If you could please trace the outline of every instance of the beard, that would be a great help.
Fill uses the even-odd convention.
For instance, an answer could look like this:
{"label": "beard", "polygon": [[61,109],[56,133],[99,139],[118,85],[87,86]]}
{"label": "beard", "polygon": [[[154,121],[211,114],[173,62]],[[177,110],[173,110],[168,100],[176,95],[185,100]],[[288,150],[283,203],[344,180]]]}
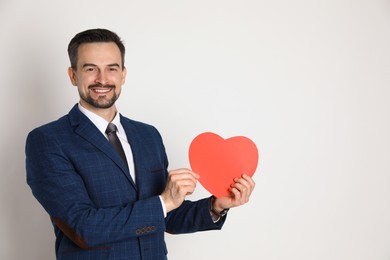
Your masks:
{"label": "beard", "polygon": [[[99,108],[104,109],[112,107],[115,103],[119,96],[115,91],[113,91],[113,95],[111,98],[107,98],[107,96],[105,95],[100,96],[96,99],[93,99],[91,95],[85,94],[80,93],[80,98],[87,103],[96,108]],[[104,85],[97,84],[89,86],[90,91],[93,91],[92,88],[97,87],[105,88],[109,88],[113,90],[115,89],[115,85]]]}

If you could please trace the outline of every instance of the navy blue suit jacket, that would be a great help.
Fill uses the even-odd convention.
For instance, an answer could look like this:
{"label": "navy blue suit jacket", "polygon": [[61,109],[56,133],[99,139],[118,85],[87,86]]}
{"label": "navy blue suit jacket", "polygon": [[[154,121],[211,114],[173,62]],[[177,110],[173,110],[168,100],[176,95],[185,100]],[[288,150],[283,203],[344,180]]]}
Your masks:
{"label": "navy blue suit jacket", "polygon": [[175,234],[217,229],[222,227],[224,219],[214,224],[209,212],[209,198],[193,202],[185,201],[180,207],[173,211],[165,218],[159,197],[166,185],[168,161],[163,143],[160,135],[154,127],[121,116],[121,121],[132,149],[136,173],[136,184],[132,181],[127,167],[105,137],[87,117],[81,113],[76,105],[67,115],[55,121],[35,129],[28,134],[26,145],[26,161],[27,181],[34,195],[51,217],[56,237],[56,259],[143,259],[149,260],[166,259],[167,250],[164,240],[164,231]]}

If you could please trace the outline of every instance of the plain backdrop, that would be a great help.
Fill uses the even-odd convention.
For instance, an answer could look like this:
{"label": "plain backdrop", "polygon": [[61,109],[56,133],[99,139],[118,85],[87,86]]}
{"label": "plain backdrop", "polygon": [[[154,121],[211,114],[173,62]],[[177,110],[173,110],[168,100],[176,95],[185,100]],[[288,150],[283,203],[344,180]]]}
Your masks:
{"label": "plain backdrop", "polygon": [[[224,0],[104,1],[0,0],[0,77],[2,121],[0,129],[1,151],[0,200],[0,260],[54,260],[54,234],[47,214],[33,196],[26,182],[24,145],[27,133],[35,127],[56,119],[67,113],[78,100],[77,89],[70,84],[67,74],[69,63],[66,50],[69,41],[76,33],[89,28],[107,28],[119,33],[127,47],[126,64],[129,73],[117,108],[126,116],[155,125],[163,136],[170,162],[170,168],[189,167],[188,148],[194,136],[210,130],[225,138],[241,135],[251,138],[260,150],[260,162],[254,178],[257,185],[249,204],[230,211],[224,230],[176,236],[166,235],[171,260],[195,259],[336,260],[390,260],[390,2],[386,0]],[[210,195],[200,186],[190,198],[195,200]]]}

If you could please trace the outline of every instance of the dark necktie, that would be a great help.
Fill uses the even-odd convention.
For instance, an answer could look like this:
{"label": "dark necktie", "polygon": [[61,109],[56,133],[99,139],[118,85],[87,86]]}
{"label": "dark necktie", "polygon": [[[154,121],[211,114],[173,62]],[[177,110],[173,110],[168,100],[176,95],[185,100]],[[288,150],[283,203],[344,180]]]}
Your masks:
{"label": "dark necktie", "polygon": [[110,143],[115,149],[126,164],[127,166],[127,161],[124,150],[118,137],[116,133],[117,132],[117,128],[115,124],[111,123],[109,123],[105,132],[107,135]]}

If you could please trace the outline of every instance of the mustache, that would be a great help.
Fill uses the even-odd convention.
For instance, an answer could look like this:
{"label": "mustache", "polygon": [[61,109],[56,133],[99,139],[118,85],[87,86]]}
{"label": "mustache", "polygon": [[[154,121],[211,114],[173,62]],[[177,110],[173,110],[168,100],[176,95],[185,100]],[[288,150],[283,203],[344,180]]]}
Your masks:
{"label": "mustache", "polygon": [[100,83],[96,83],[96,84],[89,85],[88,89],[89,87],[89,89],[98,87],[101,88],[111,88],[111,89],[115,88],[115,85],[108,85],[110,84],[104,85]]}

